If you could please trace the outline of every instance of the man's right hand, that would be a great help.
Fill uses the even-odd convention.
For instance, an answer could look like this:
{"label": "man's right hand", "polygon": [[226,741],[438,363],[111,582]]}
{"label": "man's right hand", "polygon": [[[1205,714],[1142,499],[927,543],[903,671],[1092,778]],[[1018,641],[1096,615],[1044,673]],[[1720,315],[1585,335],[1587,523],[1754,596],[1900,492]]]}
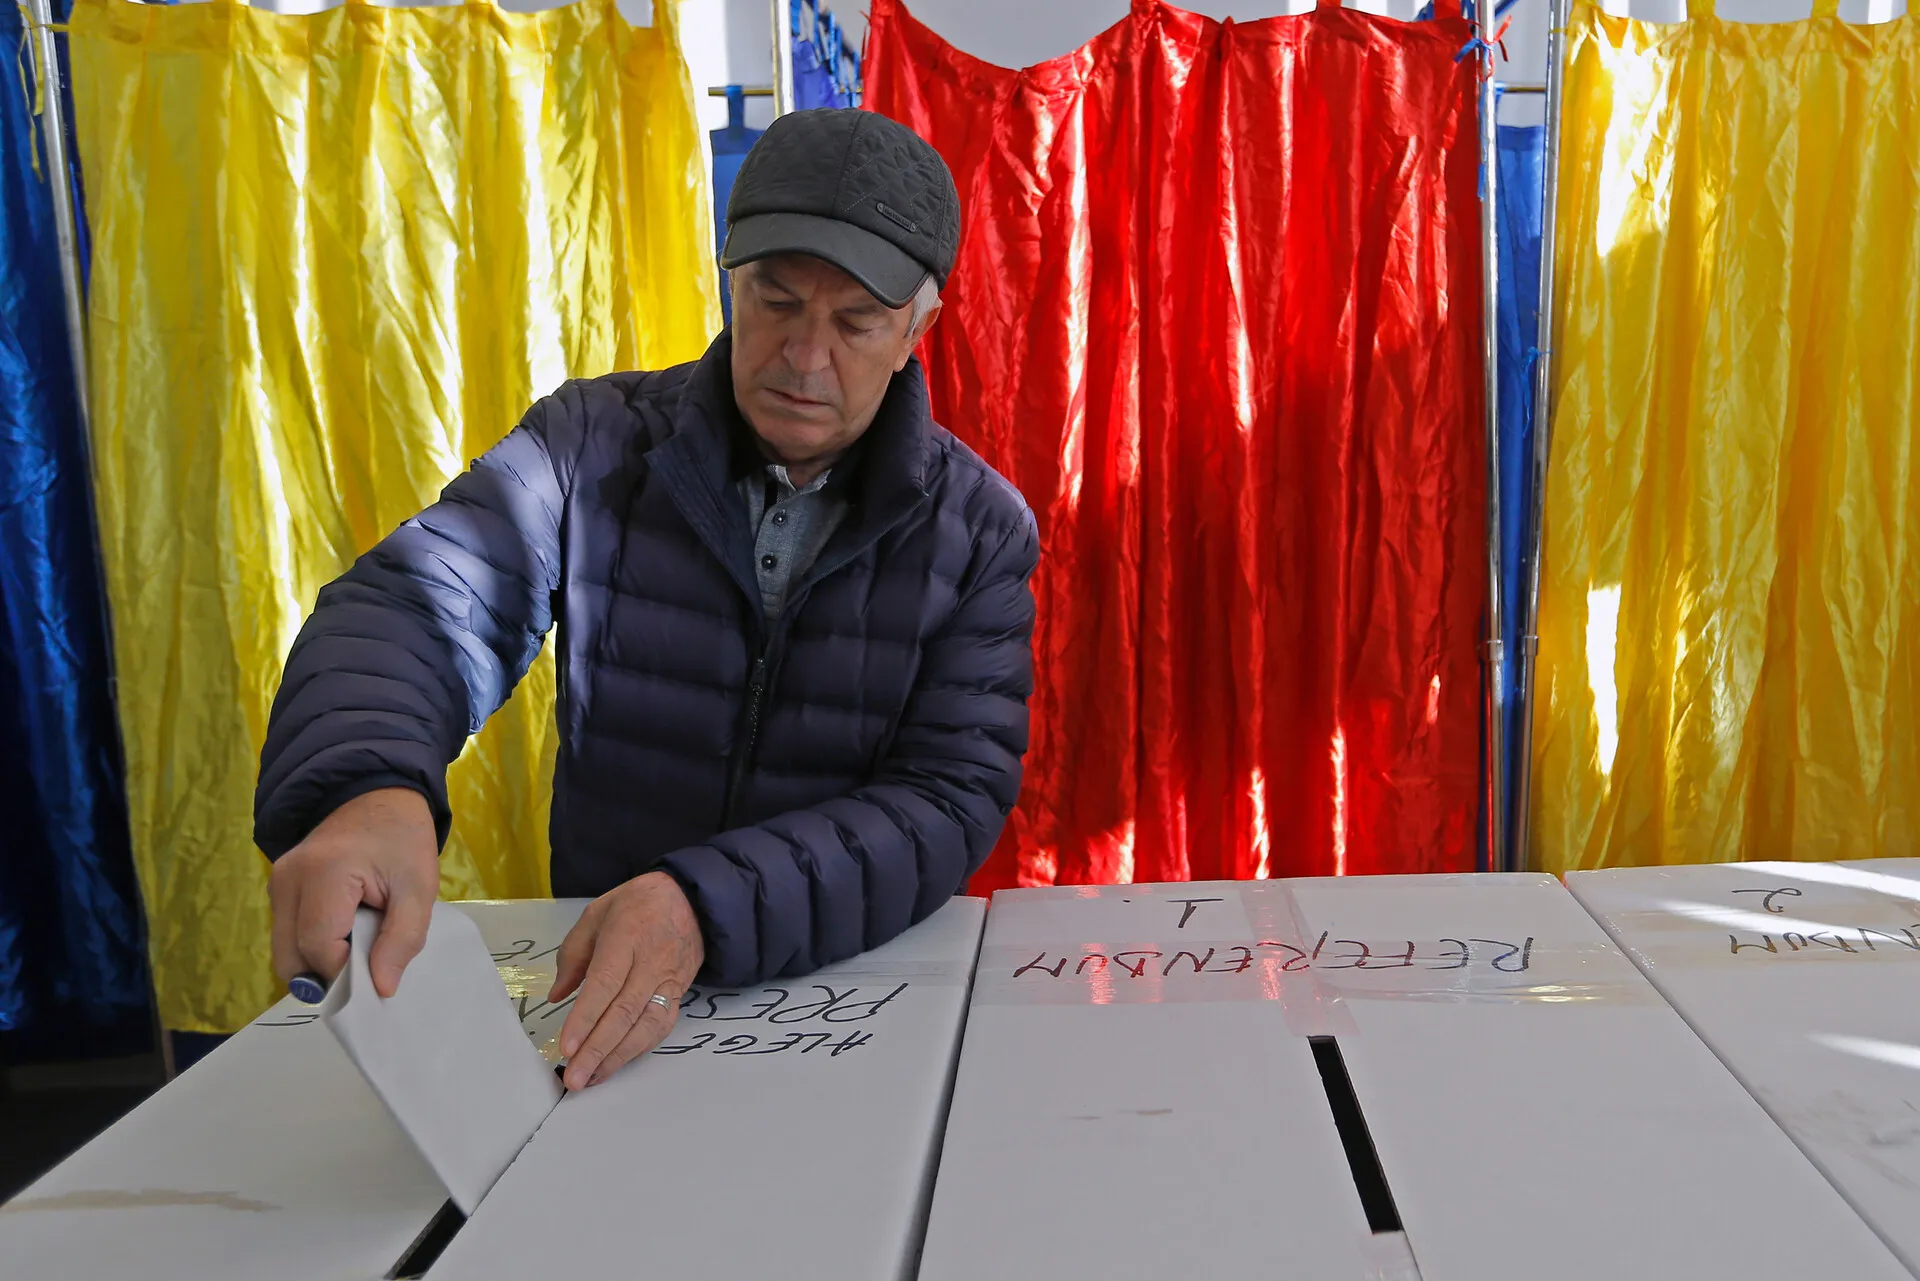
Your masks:
{"label": "man's right hand", "polygon": [[397,991],[403,969],[423,947],[439,884],[438,838],[426,799],[413,790],[401,788],[372,791],[343,804],[273,865],[269,887],[273,918],[272,946],[275,971],[283,982],[304,971],[314,971],[330,982],[346,964],[354,913],[362,904],[383,910],[385,917],[369,958],[375,989],[385,998]]}

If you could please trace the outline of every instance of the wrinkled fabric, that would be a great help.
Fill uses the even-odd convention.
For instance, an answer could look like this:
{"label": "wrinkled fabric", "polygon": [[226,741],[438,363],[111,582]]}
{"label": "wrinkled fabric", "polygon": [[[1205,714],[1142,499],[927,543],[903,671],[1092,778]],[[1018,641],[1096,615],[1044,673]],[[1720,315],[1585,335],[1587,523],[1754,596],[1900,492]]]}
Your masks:
{"label": "wrinkled fabric", "polygon": [[1501,126],[1497,129],[1499,290],[1497,367],[1499,404],[1500,560],[1505,606],[1503,628],[1509,780],[1503,795],[1512,796],[1518,773],[1517,756],[1526,710],[1519,692],[1527,583],[1522,552],[1532,507],[1533,392],[1538,315],[1544,192],[1542,186],[1546,133],[1544,126]]}
{"label": "wrinkled fabric", "polygon": [[[177,1030],[232,1031],[272,1000],[264,860],[253,848],[248,819],[260,745],[283,659],[317,591],[508,430],[535,398],[569,378],[697,358],[717,325],[700,146],[670,3],[656,6],[656,28],[630,28],[610,3],[588,2],[525,16],[486,5],[391,9],[356,3],[311,16],[282,16],[227,1],[172,7],[80,0],[71,24],[77,118],[96,251],[90,302],[98,505],[116,642],[134,850],[151,922],[151,956],[164,1024]],[[459,819],[442,866],[447,896],[510,897],[544,894],[554,674],[543,658],[512,705],[466,748],[450,782]]]}
{"label": "wrinkled fabric", "polygon": [[[50,170],[26,83],[12,79],[0,87],[0,816],[0,1059],[137,1052],[151,1041],[138,891],[131,862],[110,685],[107,621],[101,594],[86,461],[69,352]],[[0,7],[0,49],[19,50],[24,32],[19,8]]]}
{"label": "wrinkled fabric", "polygon": [[955,51],[892,0],[875,0],[866,71],[867,104],[928,136],[954,170],[965,206],[961,255],[925,351],[936,414],[1028,495],[1042,530],[1033,733],[1024,801],[974,891],[1019,884],[1472,869],[1481,693],[1477,637],[1485,604],[1480,250],[1474,66],[1454,57],[1471,33],[1457,15],[1407,24],[1329,5],[1306,15],[1224,25],[1151,0],[1074,53],[1016,72]]}
{"label": "wrinkled fabric", "polygon": [[803,973],[882,944],[953,897],[989,852],[1019,792],[1031,678],[1032,598],[1027,586],[1038,552],[1032,518],[1019,494],[931,420],[919,364],[896,375],[871,427],[826,483],[849,510],[775,618],[765,613],[741,480],[761,470],[735,409],[725,334],[696,366],[572,383],[534,407],[518,429],[449,486],[439,502],[383,541],[327,589],[290,655],[263,754],[256,813],[259,844],[276,857],[342,801],[378,786],[409,786],[426,796],[444,838],[449,814],[444,772],[468,733],[499,706],[558,623],[560,739],[552,821],[552,885],[559,895],[595,896],[649,870],[667,870],[685,888],[703,927],[706,981],[732,985]]}
{"label": "wrinkled fabric", "polygon": [[1688,22],[1660,26],[1617,19],[1584,2],[1571,15],[1557,234],[1554,416],[1536,719],[1534,844],[1545,869],[1744,859],[1830,859],[1915,854],[1920,774],[1920,503],[1920,218],[1920,17],[1861,27],[1838,21],[1829,2],[1810,21],[1766,26],[1723,21],[1698,4]]}

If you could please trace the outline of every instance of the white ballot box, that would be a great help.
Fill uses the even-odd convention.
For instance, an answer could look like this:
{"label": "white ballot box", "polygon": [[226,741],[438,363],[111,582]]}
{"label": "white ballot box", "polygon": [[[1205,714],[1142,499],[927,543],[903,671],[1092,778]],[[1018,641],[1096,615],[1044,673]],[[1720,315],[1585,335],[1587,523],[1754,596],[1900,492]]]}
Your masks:
{"label": "white ballot box", "polygon": [[[10,1281],[94,1281],[127,1276],[159,1281],[370,1280],[388,1276],[440,1213],[448,1195],[313,1010],[286,998],[0,1209],[0,1277]],[[587,900],[461,904],[479,924],[535,1043],[555,1038],[565,1013],[542,1002],[552,980],[554,951]]]}
{"label": "white ballot box", "polygon": [[1279,930],[1261,915],[1254,887],[1230,882],[1002,891],[992,899],[935,1193],[919,1281],[1116,1281],[1259,1276],[1366,1281],[1375,1249],[1310,1043],[1287,1020],[1283,1002],[1306,991],[1283,982]]}
{"label": "white ballot box", "polygon": [[1825,864],[1763,863],[1635,868],[1569,874],[1569,887],[1702,1038],[1913,1271],[1920,1277],[1920,859]]}
{"label": "white ballot box", "polygon": [[1306,970],[1323,1030],[1338,1039],[1424,1281],[1618,1281],[1622,1278],[1738,1279],[1822,1274],[1904,1279],[1904,1269],[1558,882],[1543,874],[1315,879],[1276,884],[1296,931],[1292,941],[1315,958]]}
{"label": "white ballot box", "polygon": [[1112,1279],[1258,1274],[1326,1279],[1418,1276],[1427,1281],[1618,1281],[1622,1278],[1754,1278],[1827,1272],[1897,1281],[1906,1271],[1557,882],[1543,875],[1363,878],[1002,892],[992,905],[926,1242],[922,1281],[1082,1276]]}
{"label": "white ballot box", "polygon": [[985,908],[979,899],[956,899],[887,946],[808,976],[740,990],[698,988],[688,994],[677,1026],[660,1049],[600,1085],[563,1099],[433,1266],[431,1281],[516,1281],[545,1276],[647,1276],[686,1281],[764,1276],[790,1281],[901,1281],[912,1277]]}

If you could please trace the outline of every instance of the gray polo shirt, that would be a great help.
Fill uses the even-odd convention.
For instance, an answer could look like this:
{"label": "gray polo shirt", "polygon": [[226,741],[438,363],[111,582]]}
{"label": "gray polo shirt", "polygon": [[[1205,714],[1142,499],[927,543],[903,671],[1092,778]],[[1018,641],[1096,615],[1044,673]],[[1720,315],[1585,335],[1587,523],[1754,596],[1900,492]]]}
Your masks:
{"label": "gray polo shirt", "polygon": [[779,618],[792,584],[805,574],[846,515],[848,504],[842,492],[826,488],[832,470],[824,471],[804,488],[795,488],[784,465],[766,464],[762,472],[746,474],[738,483],[747,508],[749,527],[755,531],[755,569],[766,619],[771,622]]}

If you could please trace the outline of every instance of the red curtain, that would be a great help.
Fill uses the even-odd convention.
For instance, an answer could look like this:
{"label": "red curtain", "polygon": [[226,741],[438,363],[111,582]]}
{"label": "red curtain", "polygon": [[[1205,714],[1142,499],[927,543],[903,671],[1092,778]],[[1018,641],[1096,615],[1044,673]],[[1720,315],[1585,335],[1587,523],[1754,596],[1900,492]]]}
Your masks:
{"label": "red curtain", "polygon": [[1328,6],[1302,16],[1223,24],[1152,0],[1074,53],[1016,72],[959,53],[892,0],[873,0],[865,104],[912,126],[938,147],[955,173],[965,211],[960,259],[925,351],[936,415],[1025,492],[1043,534],[1033,733],[1024,798],[973,892],[1014,885],[1472,869],[1474,861],[1481,694],[1478,643],[1486,591],[1475,59],[1454,60],[1472,33],[1457,14],[1410,24]]}

